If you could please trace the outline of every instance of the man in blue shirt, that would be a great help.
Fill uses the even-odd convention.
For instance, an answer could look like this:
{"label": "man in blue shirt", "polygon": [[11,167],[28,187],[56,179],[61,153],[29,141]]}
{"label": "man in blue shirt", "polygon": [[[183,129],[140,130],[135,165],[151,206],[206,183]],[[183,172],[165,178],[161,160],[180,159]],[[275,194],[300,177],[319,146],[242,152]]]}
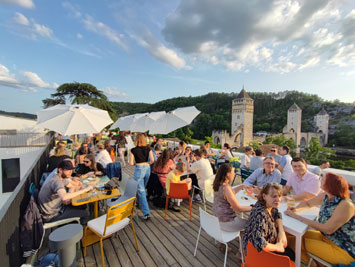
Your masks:
{"label": "man in blue shirt", "polygon": [[256,184],[257,187],[254,191],[254,193],[257,193],[261,190],[257,188],[262,188],[265,184],[270,183],[280,183],[281,181],[281,174],[279,170],[275,169],[275,160],[271,157],[266,157],[263,162],[263,168],[259,168],[252,173],[244,182],[245,186],[246,185],[252,186]]}
{"label": "man in blue shirt", "polygon": [[271,149],[271,153],[270,153],[266,156],[271,157],[273,157],[275,161],[277,167],[278,164],[279,166],[282,156],[278,154],[278,149],[276,147],[272,147]]}

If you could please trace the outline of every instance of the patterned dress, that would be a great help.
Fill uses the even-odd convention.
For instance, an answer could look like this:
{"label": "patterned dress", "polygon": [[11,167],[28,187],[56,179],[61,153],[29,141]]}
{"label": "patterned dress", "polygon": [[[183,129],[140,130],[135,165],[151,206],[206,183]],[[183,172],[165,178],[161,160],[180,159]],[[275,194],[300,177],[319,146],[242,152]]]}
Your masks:
{"label": "patterned dress", "polygon": [[[354,259],[355,257],[355,215],[349,221],[332,234],[328,235],[329,234],[321,233],[326,237],[334,243],[334,244],[348,252]],[[336,197],[332,200],[328,202],[328,195],[325,195],[320,211],[318,221],[323,224],[327,222],[333,214],[335,209],[342,200],[345,200],[345,198]],[[352,200],[347,200],[350,201]]]}
{"label": "patterned dress", "polygon": [[267,243],[276,244],[277,242],[278,230],[276,226],[276,220],[281,218],[281,214],[275,207],[271,211],[271,216],[266,208],[262,203],[258,201],[254,206],[251,211],[248,221],[246,225],[245,230],[243,237],[243,247],[246,254],[247,252],[247,245],[249,240],[260,253],[267,245]]}

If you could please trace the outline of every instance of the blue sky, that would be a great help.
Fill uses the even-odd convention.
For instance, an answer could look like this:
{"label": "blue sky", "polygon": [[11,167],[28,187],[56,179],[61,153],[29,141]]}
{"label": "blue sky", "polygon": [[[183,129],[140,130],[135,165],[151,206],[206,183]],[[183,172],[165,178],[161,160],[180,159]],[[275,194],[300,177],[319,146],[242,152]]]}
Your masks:
{"label": "blue sky", "polygon": [[0,0],[0,110],[36,113],[42,108],[41,100],[50,96],[58,85],[68,82],[87,82],[104,91],[111,101],[144,102],[152,103],[165,99],[180,96],[195,96],[213,92],[239,92],[243,85],[248,92],[277,92],[287,90],[297,90],[318,95],[327,100],[337,99],[351,103],[355,101],[355,2],[348,0],[297,0],[252,1],[230,0],[122,0],[81,1],[9,0]]}

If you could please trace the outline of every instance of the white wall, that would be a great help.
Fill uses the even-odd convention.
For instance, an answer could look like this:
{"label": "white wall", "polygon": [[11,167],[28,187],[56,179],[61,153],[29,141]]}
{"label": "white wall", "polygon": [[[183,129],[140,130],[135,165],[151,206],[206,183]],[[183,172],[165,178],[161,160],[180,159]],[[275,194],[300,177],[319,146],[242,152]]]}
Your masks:
{"label": "white wall", "polygon": [[2,164],[1,160],[4,159],[16,158],[20,158],[20,179],[23,179],[25,175],[30,168],[38,158],[43,152],[46,148],[47,147],[19,147],[17,148],[0,148],[0,208],[11,194],[12,193],[2,193]]}
{"label": "white wall", "polygon": [[43,129],[35,128],[37,120],[26,119],[22,118],[18,118],[10,116],[0,115],[0,130],[16,130],[19,132],[39,132],[43,131]]}

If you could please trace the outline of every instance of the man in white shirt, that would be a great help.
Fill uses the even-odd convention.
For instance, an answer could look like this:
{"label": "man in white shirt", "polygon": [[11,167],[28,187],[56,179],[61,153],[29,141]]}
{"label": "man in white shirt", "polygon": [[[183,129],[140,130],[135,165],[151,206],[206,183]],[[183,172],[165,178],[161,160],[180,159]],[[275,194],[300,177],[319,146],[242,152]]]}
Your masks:
{"label": "man in white shirt", "polygon": [[285,145],[280,148],[280,155],[282,155],[278,169],[281,173],[282,174],[281,185],[285,185],[287,182],[288,177],[293,171],[291,164],[292,158],[289,153],[290,152],[290,148],[287,146]]}
{"label": "man in white shirt", "polygon": [[194,151],[194,153],[196,161],[190,165],[189,159],[187,159],[187,168],[188,172],[191,172],[196,175],[189,175],[192,180],[192,185],[198,186],[199,188],[204,189],[205,184],[205,180],[206,180],[212,176],[213,176],[213,171],[210,163],[208,159],[204,158],[206,157],[205,153],[207,152],[200,150],[202,149],[198,149]]}

